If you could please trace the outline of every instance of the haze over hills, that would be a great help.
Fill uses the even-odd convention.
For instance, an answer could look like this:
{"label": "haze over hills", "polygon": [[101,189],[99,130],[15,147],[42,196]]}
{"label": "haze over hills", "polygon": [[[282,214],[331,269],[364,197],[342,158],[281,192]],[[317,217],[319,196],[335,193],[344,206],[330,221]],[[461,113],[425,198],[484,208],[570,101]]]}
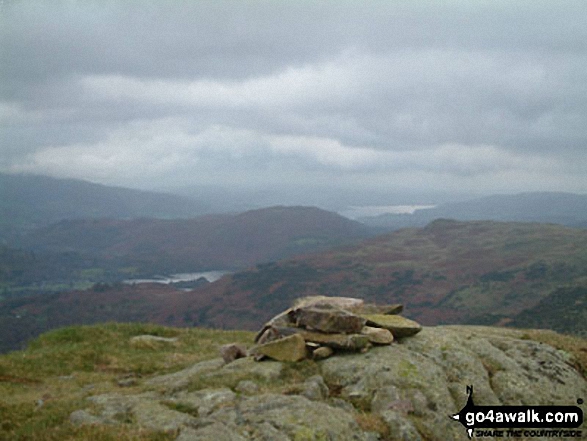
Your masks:
{"label": "haze over hills", "polygon": [[358,218],[358,220],[369,226],[385,229],[395,229],[409,227],[423,227],[434,219],[447,218],[465,221],[470,220],[486,220],[528,222],[553,223],[574,227],[587,227],[587,195],[557,192],[529,192],[511,195],[493,195],[464,201],[443,203],[433,208],[419,209],[412,214],[384,214],[376,216]]}
{"label": "haze over hills", "polygon": [[186,272],[191,273],[210,270],[239,270],[259,263],[272,261],[303,253],[321,251],[335,246],[355,242],[368,236],[368,231],[363,225],[331,212],[309,207],[274,207],[237,214],[209,215],[188,219],[163,220],[159,219],[89,219],[65,220],[49,226],[31,231],[18,242],[21,249],[0,245],[0,298],[85,288],[99,282],[114,282],[131,278],[152,278],[153,276]]}
{"label": "haze over hills", "polygon": [[163,188],[165,192],[176,194],[186,197],[193,197],[197,194],[197,198],[211,207],[211,212],[217,213],[230,212],[241,212],[259,208],[279,205],[294,206],[313,206],[343,214],[349,211],[349,207],[404,205],[435,205],[443,203],[470,200],[474,195],[458,192],[408,190],[404,189],[391,191],[385,188],[372,188],[366,189],[361,186],[355,186],[342,188],[333,184],[307,182],[299,181],[289,184],[276,184],[269,186],[245,186],[235,187],[207,186],[171,187]]}
{"label": "haze over hills", "polygon": [[37,175],[20,175],[0,173],[0,239],[6,239],[11,235],[66,219],[99,218],[135,218],[142,217],[165,218],[183,218],[192,217],[208,212],[208,207],[203,203],[190,198],[164,193],[149,192],[119,187],[114,187],[73,179],[60,179]]}
{"label": "haze over hills", "polygon": [[[171,287],[148,285],[102,285],[92,290],[10,300],[0,303],[0,333],[33,336],[49,327],[113,319],[124,321],[150,321],[179,326],[200,326],[236,329],[255,329],[264,321],[289,306],[294,298],[307,295],[353,296],[379,303],[404,303],[407,315],[426,325],[445,323],[477,323],[504,324],[533,309],[551,320],[548,325],[555,329],[566,323],[565,332],[587,333],[586,321],[575,321],[570,329],[565,315],[544,307],[562,289],[569,290],[575,310],[585,309],[587,302],[581,303],[587,284],[587,231],[554,225],[492,222],[465,222],[438,220],[422,229],[407,229],[365,240],[359,244],[257,266],[187,292],[175,290]],[[487,310],[494,314],[487,318]]]}
{"label": "haze over hills", "polygon": [[[378,302],[403,302],[411,315],[425,324],[470,322],[488,324],[541,324],[569,332],[583,332],[582,327],[560,327],[566,316],[583,317],[587,255],[586,230],[537,223],[543,221],[582,227],[587,217],[587,196],[564,193],[527,193],[516,195],[497,195],[464,202],[447,203],[411,214],[366,219],[383,230],[408,225],[428,225],[419,229],[409,228],[373,238],[376,229],[316,207],[271,207],[236,213],[189,215],[204,206],[180,197],[98,185],[81,181],[1,174],[0,200],[2,204],[3,234],[14,228],[10,244],[0,246],[0,303],[2,323],[11,323],[15,340],[58,325],[112,320],[153,321],[181,326],[252,327],[287,306],[294,297],[315,294],[354,296]],[[128,278],[209,270],[243,271],[187,293],[169,287],[123,286],[115,283]],[[434,220],[440,216],[469,219],[527,220],[536,223],[473,222]],[[549,310],[560,312],[541,321]],[[22,298],[26,295],[42,293],[45,297]]]}
{"label": "haze over hills", "polygon": [[205,214],[242,212],[274,205],[316,206],[331,211],[346,212],[350,206],[421,205],[437,205],[433,208],[416,210],[413,214],[386,214],[355,219],[378,232],[407,227],[422,227],[437,218],[450,218],[460,220],[487,220],[556,223],[569,226],[587,227],[587,195],[547,192],[522,193],[513,195],[494,195],[473,199],[463,194],[394,194],[382,192],[343,191],[325,187],[315,188],[300,184],[299,188],[285,187],[274,188],[229,190],[218,187],[197,187],[174,190],[180,194],[144,191],[119,187],[112,187],[74,179],[61,179],[35,175],[17,175],[0,173],[0,240],[10,243],[32,230],[65,220],[80,219],[135,219],[139,218],[178,219],[192,218]]}
{"label": "haze over hills", "polygon": [[162,220],[154,219],[117,220],[109,219],[91,219],[62,221],[29,234],[22,244],[27,248],[52,252],[72,252],[115,261],[124,266],[135,266],[139,272],[169,272],[198,271],[216,269],[239,269],[262,262],[269,262],[305,252],[322,250],[368,236],[367,229],[361,224],[336,214],[312,207],[271,207],[237,214],[207,215],[189,219]]}

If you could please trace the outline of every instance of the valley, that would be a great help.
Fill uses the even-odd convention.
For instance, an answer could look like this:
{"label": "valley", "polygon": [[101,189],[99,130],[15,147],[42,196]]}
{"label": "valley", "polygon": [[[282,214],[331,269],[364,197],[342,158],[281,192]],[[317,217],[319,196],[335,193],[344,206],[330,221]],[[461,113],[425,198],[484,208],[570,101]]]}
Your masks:
{"label": "valley", "polygon": [[[463,323],[523,327],[543,327],[584,336],[587,306],[587,230],[579,228],[587,217],[586,196],[554,193],[502,195],[432,207],[409,207],[412,214],[382,215],[362,223],[314,206],[275,206],[234,213],[192,215],[198,207],[170,196],[168,206],[159,202],[167,196],[53,178],[0,175],[5,185],[0,200],[15,216],[5,216],[0,247],[0,352],[18,348],[35,336],[54,327],[105,322],[149,322],[182,327],[200,326],[229,329],[253,329],[302,295],[354,296],[374,303],[403,303],[408,315],[426,325]],[[404,219],[406,225],[378,223],[377,219]],[[29,207],[27,213],[17,211],[19,207]],[[46,210],[53,206],[57,218]],[[186,277],[191,272],[205,277]],[[32,203],[45,197],[45,204]]]}
{"label": "valley", "polygon": [[[249,267],[224,276],[212,283],[204,283],[186,291],[170,285],[144,284],[97,283],[92,289],[13,298],[0,303],[0,330],[7,338],[4,350],[20,346],[27,338],[49,329],[66,325],[110,321],[151,322],[182,327],[200,326],[224,329],[254,329],[261,323],[285,308],[296,298],[309,295],[345,296],[358,297],[374,303],[403,303],[407,316],[427,325],[464,323],[525,326],[524,314],[532,311],[533,327],[544,327],[582,335],[587,331],[584,320],[573,321],[574,326],[568,327],[569,311],[582,315],[587,307],[584,297],[587,286],[587,230],[547,224],[478,221],[464,222],[439,219],[422,228],[406,229],[366,239],[356,243],[269,262],[251,262]],[[549,307],[560,294],[569,292],[572,305],[564,301]]]}

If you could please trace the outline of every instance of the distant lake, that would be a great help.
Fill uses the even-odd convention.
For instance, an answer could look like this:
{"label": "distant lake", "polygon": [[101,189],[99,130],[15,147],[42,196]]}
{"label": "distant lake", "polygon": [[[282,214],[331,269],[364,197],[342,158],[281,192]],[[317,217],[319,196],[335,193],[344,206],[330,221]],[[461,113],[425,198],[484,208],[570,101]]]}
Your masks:
{"label": "distant lake", "polygon": [[357,219],[363,217],[375,216],[388,213],[391,214],[412,214],[419,209],[427,209],[437,207],[434,205],[388,205],[384,206],[351,206],[346,209],[339,212],[341,215],[351,219]]}
{"label": "distant lake", "polygon": [[151,283],[169,284],[174,283],[195,281],[203,277],[209,282],[213,282],[219,279],[223,276],[230,273],[230,271],[218,270],[213,271],[173,274],[169,276],[155,276],[155,278],[149,279],[128,279],[123,282],[128,284]]}

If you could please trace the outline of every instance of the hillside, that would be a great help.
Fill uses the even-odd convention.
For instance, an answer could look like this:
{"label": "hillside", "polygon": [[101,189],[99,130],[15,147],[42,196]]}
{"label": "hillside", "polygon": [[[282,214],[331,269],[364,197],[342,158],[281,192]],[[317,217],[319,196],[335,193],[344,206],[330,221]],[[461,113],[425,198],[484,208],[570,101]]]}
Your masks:
{"label": "hillside", "polygon": [[587,227],[587,195],[567,193],[541,192],[531,192],[511,195],[494,195],[466,201],[442,204],[432,208],[416,210],[413,214],[388,214],[358,219],[362,222],[371,227],[394,229],[409,227],[422,227],[435,219],[446,218],[464,221],[477,220],[492,220],[506,222],[529,222],[554,223],[574,227]]}
{"label": "hillside", "polygon": [[0,239],[12,238],[22,232],[66,219],[97,218],[117,218],[121,219],[143,217],[166,218],[181,218],[192,217],[207,212],[207,206],[190,198],[170,194],[142,191],[118,187],[111,187],[80,180],[51,178],[46,176],[30,175],[17,175],[0,173]]}
{"label": "hillside", "polygon": [[501,322],[513,327],[550,329],[560,332],[579,335],[587,338],[587,286],[583,285],[579,286],[560,288],[543,298],[536,306],[522,311],[512,317],[502,316],[492,314],[484,315],[476,318],[478,323],[484,321],[491,323],[497,323]]}
{"label": "hillside", "polygon": [[[554,225],[490,222],[465,222],[438,220],[421,229],[406,229],[367,240],[358,245],[310,256],[261,265],[200,289],[195,305],[202,311],[200,324],[222,327],[239,327],[270,316],[283,308],[299,295],[342,295],[361,298],[377,303],[404,303],[409,315],[424,324],[477,322],[476,318],[490,311],[502,320],[534,307],[559,288],[585,287],[587,283],[587,231]],[[567,319],[559,316],[561,322]]]}
{"label": "hillside", "polygon": [[235,214],[209,215],[188,219],[163,220],[159,219],[99,219],[65,220],[29,234],[22,243],[25,248],[54,252],[73,252],[114,262],[119,266],[135,267],[138,272],[156,274],[167,272],[188,272],[201,270],[240,269],[262,262],[269,262],[302,253],[321,250],[366,237],[367,229],[359,223],[330,212],[311,207],[272,207]]}
{"label": "hillside", "polygon": [[[235,329],[254,329],[300,296],[317,294],[359,297],[375,303],[404,303],[408,316],[428,325],[452,323],[507,324],[526,311],[541,307],[540,322],[520,326],[547,326],[564,332],[583,333],[587,331],[587,321],[575,321],[571,330],[568,324],[569,317],[584,313],[587,305],[579,295],[587,285],[587,231],[552,225],[488,222],[463,222],[439,220],[422,229],[408,229],[366,240],[356,245],[257,266],[187,292],[159,285],[100,285],[91,290],[0,301],[0,333],[6,337],[4,350],[17,347],[25,340],[53,327],[110,320],[127,321],[147,321],[176,326],[201,326]],[[563,301],[555,314],[549,305],[562,289],[569,290],[573,305]]]}
{"label": "hillside", "polygon": [[[241,326],[275,313],[298,296],[315,294],[358,297],[377,303],[403,303],[411,317],[425,324],[477,322],[476,317],[491,313],[502,320],[534,306],[561,287],[585,286],[587,273],[587,231],[554,225],[490,222],[465,222],[438,220],[421,229],[406,229],[367,240],[356,246],[265,265],[237,274],[201,289],[197,302],[201,309],[206,311],[202,324],[217,326]],[[223,298],[222,304],[213,300]]]}
{"label": "hillside", "polygon": [[107,267],[101,264],[92,258],[84,257],[75,252],[48,253],[39,253],[0,245],[0,301],[7,298],[33,294],[57,292],[67,290],[87,288],[98,282],[112,282],[129,276],[125,272],[125,268]]}
{"label": "hillside", "polygon": [[[389,346],[374,346],[366,353],[337,353],[325,360],[290,363],[267,360],[257,363],[247,356],[227,364],[218,356],[220,345],[236,342],[251,348],[254,334],[237,331],[215,331],[195,328],[181,329],[144,324],[110,324],[97,326],[71,327],[50,332],[33,341],[26,350],[0,356],[0,438],[21,441],[93,440],[98,441],[126,440],[145,441],[291,440],[390,441],[409,440],[462,441],[469,439],[464,426],[448,417],[463,409],[467,400],[467,386],[473,385],[474,405],[552,405],[585,407],[581,398],[587,395],[587,340],[544,331],[523,331],[482,327],[458,326],[428,327],[413,337],[400,339]],[[550,439],[583,439],[579,433]],[[573,429],[585,435],[586,423]]]}

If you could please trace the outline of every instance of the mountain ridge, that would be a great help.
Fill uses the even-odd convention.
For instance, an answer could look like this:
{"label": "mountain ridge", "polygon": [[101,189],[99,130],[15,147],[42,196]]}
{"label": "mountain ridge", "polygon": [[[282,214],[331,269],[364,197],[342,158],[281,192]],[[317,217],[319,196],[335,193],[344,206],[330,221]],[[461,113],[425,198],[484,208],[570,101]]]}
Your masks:
{"label": "mountain ridge", "polygon": [[103,185],[77,179],[63,179],[40,175],[0,173],[0,239],[8,239],[23,232],[66,219],[93,218],[131,218],[142,217],[181,218],[190,217],[207,212],[208,207],[202,203],[190,198],[170,194]]}

